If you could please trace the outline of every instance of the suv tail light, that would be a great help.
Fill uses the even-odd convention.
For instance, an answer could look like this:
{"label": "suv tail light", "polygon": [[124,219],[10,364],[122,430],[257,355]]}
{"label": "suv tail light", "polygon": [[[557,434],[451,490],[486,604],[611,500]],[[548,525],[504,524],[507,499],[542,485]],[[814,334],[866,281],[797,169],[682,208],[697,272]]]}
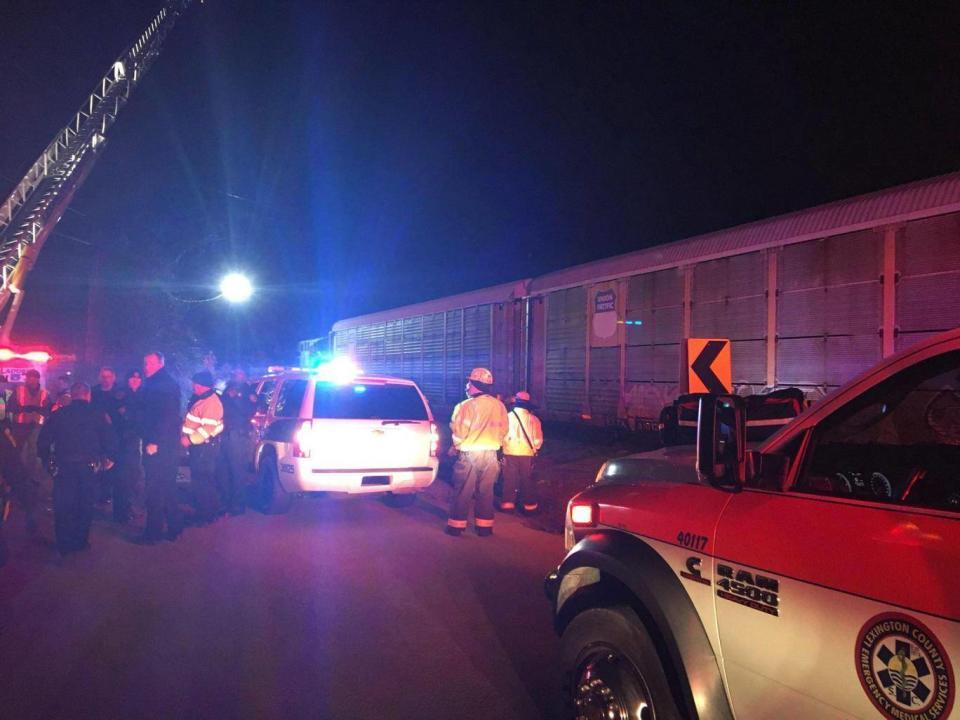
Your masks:
{"label": "suv tail light", "polygon": [[293,451],[294,457],[309,458],[315,441],[315,437],[311,420],[301,423],[296,431],[294,437],[294,446]]}
{"label": "suv tail light", "polygon": [[570,506],[570,521],[573,526],[579,528],[592,527],[596,526],[598,519],[597,507],[591,503],[573,501]]}
{"label": "suv tail light", "polygon": [[430,457],[437,457],[439,453],[440,437],[437,425],[431,422],[430,427],[430,440],[429,453]]}

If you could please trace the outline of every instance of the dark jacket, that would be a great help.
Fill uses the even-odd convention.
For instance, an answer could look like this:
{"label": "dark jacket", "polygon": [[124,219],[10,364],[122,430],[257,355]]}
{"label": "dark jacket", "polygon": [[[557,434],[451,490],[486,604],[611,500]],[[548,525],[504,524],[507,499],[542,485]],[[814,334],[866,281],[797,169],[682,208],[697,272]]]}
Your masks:
{"label": "dark jacket", "polygon": [[224,426],[226,432],[249,432],[251,428],[250,421],[256,410],[255,402],[251,401],[248,395],[241,388],[241,393],[234,397],[225,391],[221,396],[224,414]]}
{"label": "dark jacket", "polygon": [[123,403],[125,394],[123,389],[115,385],[110,391],[106,391],[98,386],[93,388],[91,394],[91,405],[104,411],[110,418],[111,422],[118,433],[122,420],[122,416],[119,410]]}
{"label": "dark jacket", "polygon": [[143,394],[142,405],[143,412],[142,416],[143,444],[178,445],[181,427],[181,388],[165,369],[161,368],[152,377],[145,378],[141,392]]}
{"label": "dark jacket", "polygon": [[144,392],[142,388],[136,392],[128,388],[124,393],[122,403],[119,410],[122,417],[120,434],[122,439],[140,439],[143,434],[143,402]]}
{"label": "dark jacket", "polygon": [[105,458],[117,460],[117,440],[116,435],[105,413],[100,409],[94,407],[87,401],[74,398],[71,403],[53,414],[43,426],[38,439],[38,454],[45,464],[49,461],[51,452],[55,452],[57,464],[98,462]]}

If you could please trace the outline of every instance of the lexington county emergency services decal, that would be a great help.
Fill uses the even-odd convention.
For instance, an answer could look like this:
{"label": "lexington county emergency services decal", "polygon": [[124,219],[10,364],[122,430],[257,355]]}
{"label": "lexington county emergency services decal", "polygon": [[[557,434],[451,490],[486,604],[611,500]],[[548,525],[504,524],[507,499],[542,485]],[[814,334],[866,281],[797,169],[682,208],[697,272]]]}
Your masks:
{"label": "lexington county emergency services decal", "polygon": [[883,716],[892,720],[935,720],[948,717],[954,700],[955,688],[952,667],[942,644],[931,631],[913,618],[901,614],[889,613],[876,616],[865,624],[857,637],[856,660],[859,679],[867,695]]}

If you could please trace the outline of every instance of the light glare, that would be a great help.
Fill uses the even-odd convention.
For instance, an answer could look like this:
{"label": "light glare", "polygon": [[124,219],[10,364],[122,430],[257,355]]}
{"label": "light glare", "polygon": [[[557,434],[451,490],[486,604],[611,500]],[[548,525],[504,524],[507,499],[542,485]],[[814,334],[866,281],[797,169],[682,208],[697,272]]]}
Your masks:
{"label": "light glare", "polygon": [[243,303],[250,299],[253,293],[253,287],[251,282],[246,276],[239,273],[234,272],[226,275],[222,280],[220,284],[220,291],[223,298],[229,302],[234,303]]}
{"label": "light glare", "polygon": [[354,362],[348,357],[339,357],[322,364],[317,367],[314,371],[318,380],[335,384],[348,384],[361,374],[360,370]]}
{"label": "light glare", "polygon": [[575,525],[593,525],[593,507],[590,505],[573,505],[571,508],[571,522]]}

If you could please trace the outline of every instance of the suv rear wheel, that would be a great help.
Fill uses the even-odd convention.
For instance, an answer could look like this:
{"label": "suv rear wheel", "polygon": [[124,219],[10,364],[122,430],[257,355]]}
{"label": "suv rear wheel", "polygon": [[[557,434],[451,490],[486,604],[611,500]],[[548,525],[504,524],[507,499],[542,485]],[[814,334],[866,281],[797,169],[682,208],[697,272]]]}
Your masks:
{"label": "suv rear wheel", "polygon": [[678,720],[682,717],[676,705],[654,644],[648,632],[633,610],[625,606],[587,609],[572,620],[561,637],[561,659],[566,687],[573,717],[580,720]]}
{"label": "suv rear wheel", "polygon": [[276,460],[271,454],[261,459],[258,473],[257,488],[260,499],[260,506],[265,514],[283,514],[289,511],[293,499],[291,494],[286,492],[280,484],[279,480]]}

